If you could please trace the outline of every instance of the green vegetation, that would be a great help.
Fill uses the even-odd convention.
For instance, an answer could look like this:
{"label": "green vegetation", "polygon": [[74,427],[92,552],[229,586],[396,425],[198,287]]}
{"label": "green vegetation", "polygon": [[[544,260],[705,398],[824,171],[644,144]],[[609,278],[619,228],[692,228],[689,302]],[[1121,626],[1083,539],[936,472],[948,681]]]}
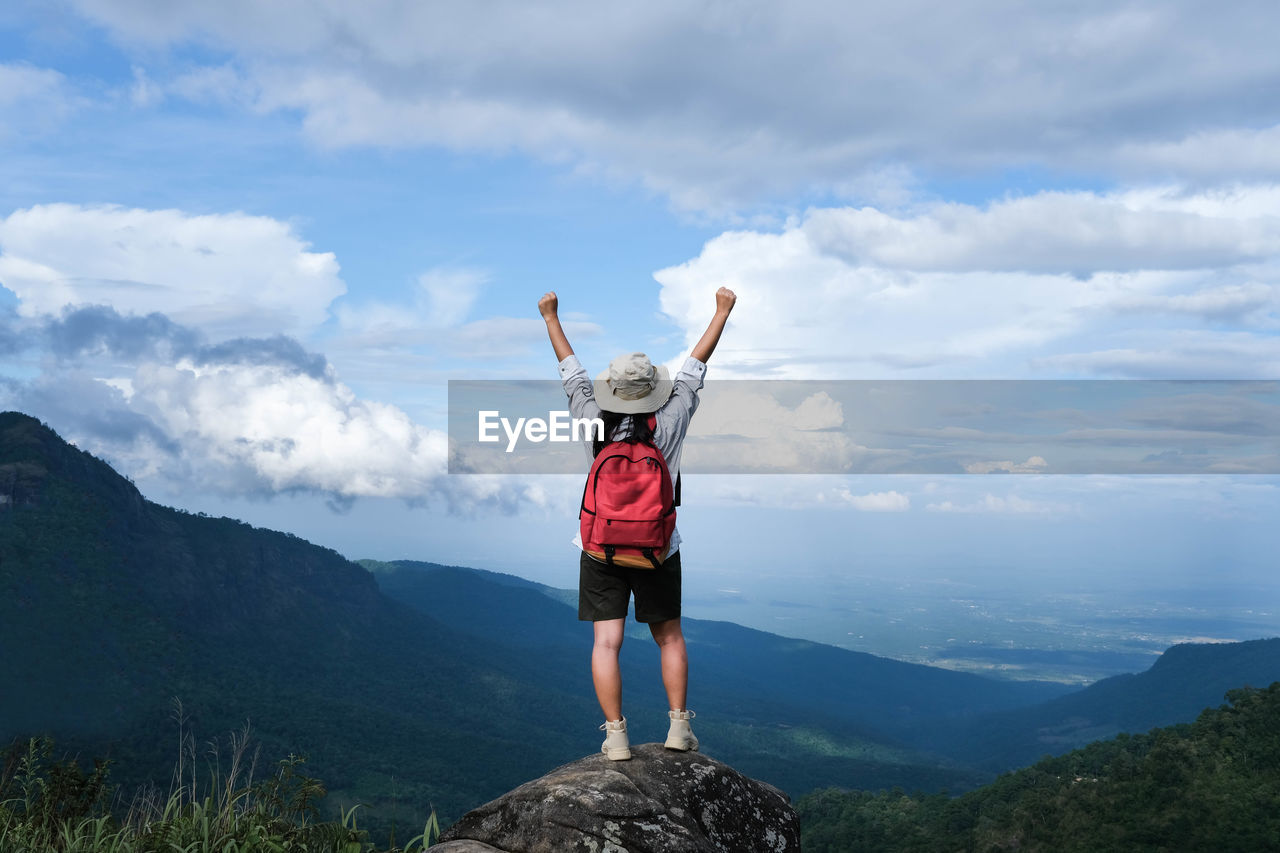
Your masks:
{"label": "green vegetation", "polygon": [[[559,591],[496,573],[410,562],[354,564],[329,549],[229,519],[188,514],[151,503],[105,463],[66,444],[39,421],[16,413],[0,413],[0,650],[0,741],[53,735],[67,753],[109,758],[113,783],[125,791],[172,777],[172,739],[162,727],[169,696],[183,696],[187,715],[204,731],[229,731],[251,719],[264,753],[308,756],[307,772],[325,780],[328,793],[303,823],[284,806],[263,812],[253,787],[213,788],[158,800],[146,819],[174,818],[217,829],[226,805],[272,832],[270,820],[292,819],[302,833],[320,821],[363,832],[384,847],[438,813],[442,823],[596,748],[598,714],[585,667],[591,627],[578,622]],[[1067,749],[1083,736],[1104,737],[1170,707],[1185,721],[1231,686],[1280,678],[1280,641],[1175,649],[1146,675],[1114,679],[1065,698],[1057,687],[1000,683],[787,639],[734,625],[688,619],[685,628],[697,669],[697,708],[706,719],[705,742],[717,758],[795,795],[823,786],[966,791],[992,779],[1016,750]],[[913,838],[931,838],[940,813],[971,840],[1002,813],[992,805],[970,827],[949,798],[823,793],[804,802],[850,832],[882,833],[903,848]],[[103,777],[86,770],[71,795],[32,800],[9,793],[1,851],[12,850],[21,831],[115,832],[116,849],[141,832],[127,805],[111,821],[101,808]],[[667,725],[657,660],[642,627],[622,651],[634,740],[660,739]],[[48,787],[76,778],[67,766],[44,775]]]}
{"label": "green vegetation", "polygon": [[[232,733],[226,771],[221,767],[221,750],[214,748],[202,783],[191,742],[185,735],[168,797],[162,797],[154,787],[139,790],[121,817],[110,810],[109,761],[97,759],[88,773],[74,761],[50,762],[54,742],[43,737],[13,743],[0,763],[0,849],[8,853],[278,853],[285,851],[325,851],[329,853],[369,853],[375,849],[368,832],[357,827],[357,805],[343,811],[340,821],[320,822],[317,804],[327,794],[321,782],[298,772],[305,759],[295,755],[279,761],[273,773],[255,783],[257,752],[248,754],[248,727],[238,735]],[[433,813],[420,834],[409,840],[402,851],[392,839],[388,853],[412,853],[423,850],[440,836],[440,827]]]}
{"label": "green vegetation", "polygon": [[1137,736],[1122,735],[999,777],[993,784],[953,799],[943,795],[907,795],[900,790],[878,793],[825,790],[799,800],[805,853],[849,850],[924,853],[948,851],[1208,851],[1223,853],[1280,849],[1280,681],[1265,689],[1243,688],[1228,692],[1229,705],[1203,712],[1194,723],[1159,729]]}
{"label": "green vegetation", "polygon": [[[424,824],[434,809],[443,823],[588,750],[597,712],[579,677],[573,691],[550,689],[533,676],[541,672],[533,655],[498,654],[478,640],[462,637],[382,594],[373,576],[332,550],[226,518],[201,517],[153,504],[102,461],[68,445],[32,417],[0,412],[0,650],[0,746],[13,737],[54,736],[64,751],[112,759],[112,780],[128,790],[170,776],[174,753],[165,723],[170,697],[181,696],[194,725],[206,732],[231,731],[250,719],[266,755],[306,754],[310,771],[330,788],[320,810],[331,821],[360,802],[361,825],[380,843]],[[518,709],[521,727],[508,724]]]}

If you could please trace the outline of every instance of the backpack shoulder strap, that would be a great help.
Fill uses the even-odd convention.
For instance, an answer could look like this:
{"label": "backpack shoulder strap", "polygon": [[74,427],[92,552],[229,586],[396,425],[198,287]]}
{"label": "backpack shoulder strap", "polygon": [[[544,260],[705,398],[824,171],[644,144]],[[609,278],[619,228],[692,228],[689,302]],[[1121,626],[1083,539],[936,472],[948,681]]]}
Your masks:
{"label": "backpack shoulder strap", "polygon": [[[681,505],[681,473],[677,472],[673,489],[673,506],[677,507]],[[656,431],[656,414],[649,414],[648,423],[651,432]]]}

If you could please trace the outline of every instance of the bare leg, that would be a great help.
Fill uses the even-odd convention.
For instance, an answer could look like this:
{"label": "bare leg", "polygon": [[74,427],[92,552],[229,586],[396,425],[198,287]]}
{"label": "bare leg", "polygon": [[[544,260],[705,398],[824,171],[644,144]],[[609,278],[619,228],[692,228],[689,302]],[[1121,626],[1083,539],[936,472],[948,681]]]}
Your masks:
{"label": "bare leg", "polygon": [[594,642],[591,661],[592,678],[599,703],[606,720],[613,721],[622,719],[622,687],[619,663],[619,652],[624,636],[625,619],[594,621]]}
{"label": "bare leg", "polygon": [[679,617],[657,623],[651,623],[649,627],[655,641],[660,649],[662,679],[671,710],[686,710],[688,674],[688,663],[686,646]]}

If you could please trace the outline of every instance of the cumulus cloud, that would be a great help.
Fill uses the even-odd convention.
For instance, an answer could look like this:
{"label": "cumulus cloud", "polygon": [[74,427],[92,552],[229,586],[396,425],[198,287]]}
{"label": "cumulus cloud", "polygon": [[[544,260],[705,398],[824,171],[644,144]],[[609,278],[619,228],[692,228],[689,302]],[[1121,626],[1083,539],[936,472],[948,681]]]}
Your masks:
{"label": "cumulus cloud", "polygon": [[24,322],[11,307],[7,306],[0,306],[0,355],[15,355],[31,347],[34,343],[23,328]]}
{"label": "cumulus cloud", "polygon": [[308,133],[321,144],[429,145],[526,153],[629,180],[639,179],[687,207],[714,209],[811,190],[855,191],[895,168],[981,171],[1027,166],[1067,167],[1121,178],[1184,169],[1248,178],[1276,176],[1276,159],[1256,116],[1270,114],[1280,63],[1270,37],[1280,12],[1269,7],[1087,2],[1050,7],[981,0],[946,8],[920,0],[854,9],[832,0],[801,0],[784,4],[638,2],[586,5],[565,0],[531,6],[511,0],[434,7],[401,0],[356,5],[334,2],[174,2],[159,8],[139,0],[77,0],[76,7],[140,53],[195,44],[231,56],[236,70],[211,75],[192,92],[249,93],[252,109],[298,111]]}
{"label": "cumulus cloud", "polygon": [[0,283],[19,297],[19,310],[24,316],[55,315],[68,306],[103,303],[128,314],[162,313],[175,322],[220,335],[295,333],[319,325],[328,317],[328,305],[345,291],[333,253],[312,251],[286,222],[238,213],[195,215],[176,210],[147,210],[108,206],[89,207],[69,204],[49,204],[16,211],[0,222]]}
{"label": "cumulus cloud", "polygon": [[[397,406],[360,397],[342,381],[326,357],[305,347],[290,331],[314,331],[329,314],[330,303],[345,291],[333,254],[314,252],[289,224],[265,217],[55,204],[19,210],[0,221],[0,283],[19,298],[0,320],[0,352],[33,354],[29,377],[8,376],[4,383],[5,404],[44,417],[133,476],[234,494],[265,494],[301,490],[325,493],[339,506],[355,498],[371,496],[440,501],[451,509],[490,503],[507,509],[547,500],[537,483],[446,477],[447,435],[416,422]],[[423,276],[413,321],[465,337],[469,326],[465,321],[486,276],[472,271],[435,271]]]}
{"label": "cumulus cloud", "polygon": [[41,325],[26,321],[31,343],[56,357],[35,380],[4,382],[4,405],[26,410],[49,421],[135,478],[155,478],[177,488],[198,487],[233,495],[307,491],[323,493],[339,503],[362,497],[395,497],[417,502],[435,500],[454,510],[484,504],[512,509],[524,503],[546,504],[545,490],[536,483],[446,477],[447,435],[416,423],[397,406],[359,398],[336,374],[324,358],[289,337],[239,338],[209,343],[202,334],[159,315],[129,316],[101,306],[72,310]]}
{"label": "cumulus cloud", "polygon": [[58,357],[73,359],[104,354],[113,359],[130,361],[145,357],[176,357],[188,354],[200,345],[200,335],[193,330],[179,325],[161,313],[153,312],[144,316],[122,315],[112,307],[100,305],[63,310],[57,317],[47,321],[44,328],[50,351]]}
{"label": "cumulus cloud", "polygon": [[394,406],[358,399],[351,390],[331,377],[317,377],[271,365],[208,362],[202,365],[183,360],[174,365],[142,364],[132,379],[132,405],[143,409],[205,469],[203,479],[230,478],[221,485],[228,490],[245,490],[245,478],[267,492],[307,489],[352,497],[367,496],[426,497],[444,472],[446,439],[441,432],[421,428]]}
{"label": "cumulus cloud", "polygon": [[[737,289],[740,299],[717,362],[740,375],[817,378],[901,375],[940,377],[1087,374],[1215,376],[1226,378],[1274,375],[1280,356],[1274,330],[1280,327],[1280,191],[1273,185],[1219,191],[1182,191],[1169,187],[1098,193],[1043,193],[985,205],[934,204],[895,214],[868,208],[819,208],[775,231],[729,231],[709,241],[695,259],[657,272],[663,310],[684,330],[687,347],[701,334],[711,296],[720,284]],[[1217,358],[1197,360],[1206,349],[1218,352]]]}
{"label": "cumulus cloud", "polygon": [[[146,210],[54,204],[17,211],[0,221],[0,283],[18,297],[15,308],[6,307],[0,330],[0,351],[34,354],[27,377],[12,374],[3,381],[4,404],[42,416],[132,476],[237,495],[302,490],[326,494],[338,505],[363,496],[395,497],[413,501],[439,500],[451,510],[483,503],[509,508],[546,499],[537,484],[493,482],[480,478],[446,478],[447,435],[417,423],[396,406],[360,397],[342,381],[324,356],[309,349],[288,331],[312,331],[327,318],[330,303],[345,291],[333,254],[314,252],[286,222],[241,214],[193,215],[174,210]],[[424,307],[439,325],[464,321],[483,278],[424,276]]]}
{"label": "cumulus cloud", "polygon": [[42,375],[30,381],[0,380],[0,406],[25,412],[53,425],[61,434],[82,448],[108,459],[122,474],[137,479],[163,474],[178,480],[182,449],[178,441],[148,416],[129,405],[127,393],[119,387],[100,380],[85,370],[72,369]]}

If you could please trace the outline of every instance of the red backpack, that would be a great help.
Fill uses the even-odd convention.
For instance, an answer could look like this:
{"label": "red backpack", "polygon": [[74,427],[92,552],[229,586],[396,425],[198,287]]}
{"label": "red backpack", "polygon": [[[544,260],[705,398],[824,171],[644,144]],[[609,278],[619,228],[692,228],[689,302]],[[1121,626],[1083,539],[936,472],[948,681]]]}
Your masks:
{"label": "red backpack", "polygon": [[[580,513],[580,533],[584,551],[607,564],[644,568],[660,568],[669,546],[676,519],[676,499],[670,472],[660,450],[654,445],[640,442],[612,441],[604,446],[595,458],[587,478]],[[651,430],[657,423],[652,415],[649,420]]]}

